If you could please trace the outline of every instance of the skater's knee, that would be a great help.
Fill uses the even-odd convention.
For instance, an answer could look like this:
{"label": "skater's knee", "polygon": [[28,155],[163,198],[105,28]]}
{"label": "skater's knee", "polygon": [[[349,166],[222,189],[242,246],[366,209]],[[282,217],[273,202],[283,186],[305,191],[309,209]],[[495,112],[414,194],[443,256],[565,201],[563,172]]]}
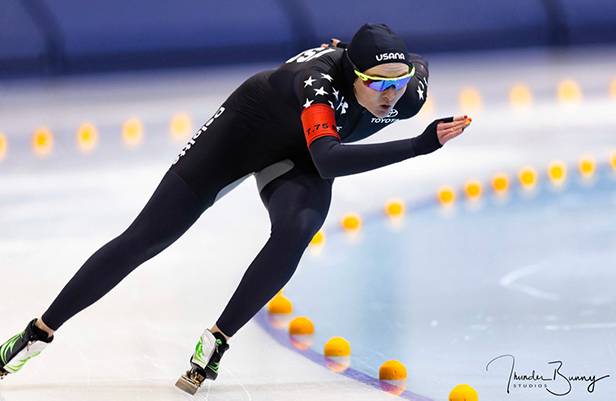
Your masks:
{"label": "skater's knee", "polygon": [[304,245],[310,241],[323,224],[324,219],[320,213],[311,209],[306,209],[283,220],[272,224],[272,236],[278,235],[286,237],[288,239],[293,239]]}
{"label": "skater's knee", "polygon": [[174,241],[171,239],[162,237],[158,238],[141,237],[137,238],[133,238],[130,242],[131,246],[130,249],[138,250],[138,256],[141,261],[147,260],[155,256],[161,252],[170,245]]}
{"label": "skater's knee", "polygon": [[149,234],[145,231],[137,230],[127,230],[113,241],[117,253],[131,260],[135,263],[140,263],[153,257],[159,253],[172,243],[174,239],[163,236],[158,236]]}

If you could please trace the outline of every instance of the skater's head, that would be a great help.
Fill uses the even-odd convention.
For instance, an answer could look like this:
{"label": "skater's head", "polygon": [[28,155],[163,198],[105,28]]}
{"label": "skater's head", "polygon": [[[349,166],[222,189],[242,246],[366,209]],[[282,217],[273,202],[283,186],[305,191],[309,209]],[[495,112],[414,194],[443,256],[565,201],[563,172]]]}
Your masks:
{"label": "skater's head", "polygon": [[404,93],[408,83],[412,78],[415,72],[414,66],[409,60],[408,52],[404,41],[385,24],[365,24],[354,35],[345,52],[354,73],[353,90],[359,103],[376,117],[385,117]]}

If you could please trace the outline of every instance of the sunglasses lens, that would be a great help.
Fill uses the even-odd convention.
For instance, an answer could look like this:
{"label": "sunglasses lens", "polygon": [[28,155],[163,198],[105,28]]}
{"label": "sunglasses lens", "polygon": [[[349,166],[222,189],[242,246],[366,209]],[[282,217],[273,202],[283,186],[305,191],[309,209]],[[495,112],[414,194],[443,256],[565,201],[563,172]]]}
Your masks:
{"label": "sunglasses lens", "polygon": [[365,81],[365,84],[372,89],[378,91],[382,91],[381,86],[382,88],[383,81],[369,80],[370,81]]}
{"label": "sunglasses lens", "polygon": [[412,77],[408,77],[396,81],[396,88],[397,90],[401,89],[409,83]]}
{"label": "sunglasses lens", "polygon": [[389,87],[393,86],[397,90],[401,89],[410,82],[411,77],[406,77],[406,78],[390,80],[374,80],[366,81],[366,84],[371,88],[377,91],[386,91]]}

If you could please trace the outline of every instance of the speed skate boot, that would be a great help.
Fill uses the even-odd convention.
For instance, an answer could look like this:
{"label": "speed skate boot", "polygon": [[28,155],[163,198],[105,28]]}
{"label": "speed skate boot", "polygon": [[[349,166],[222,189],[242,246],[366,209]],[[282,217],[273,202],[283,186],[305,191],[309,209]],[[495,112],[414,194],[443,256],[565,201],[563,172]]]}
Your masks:
{"label": "speed skate boot", "polygon": [[206,379],[214,380],[218,377],[219,364],[223,354],[230,348],[224,336],[220,332],[213,333],[209,330],[205,330],[195,347],[195,351],[190,360],[191,368],[177,380],[176,386],[180,389],[192,395],[195,394]]}
{"label": "speed skate boot", "polygon": [[28,325],[25,330],[17,334],[0,346],[0,378],[4,378],[7,374],[17,372],[31,359],[38,355],[47,345],[53,341],[54,336],[48,337],[47,333],[35,325],[36,319],[33,319]]}

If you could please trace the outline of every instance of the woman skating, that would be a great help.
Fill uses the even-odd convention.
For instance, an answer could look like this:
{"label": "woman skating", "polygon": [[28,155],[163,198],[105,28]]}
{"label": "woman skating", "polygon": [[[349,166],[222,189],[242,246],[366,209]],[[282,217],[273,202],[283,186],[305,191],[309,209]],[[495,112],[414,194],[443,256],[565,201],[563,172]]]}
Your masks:
{"label": "woman skating", "polygon": [[367,137],[400,119],[407,119],[417,114],[425,102],[428,88],[428,65],[420,56],[409,53],[403,41],[384,24],[368,24],[361,27],[348,45],[328,46],[308,50],[290,59],[276,69],[257,73],[238,87],[187,144],[165,175],[140,214],[124,232],[94,253],[77,272],[42,316],[31,321],[27,328],[0,346],[0,375],[17,372],[30,359],[40,353],[53,339],[54,332],[72,317],[104,296],[137,267],[172,244],[216,201],[250,175],[256,175],[259,192],[271,219],[271,231],[269,239],[249,267],[216,324],[202,333],[191,359],[191,370],[177,383],[186,391],[195,392],[205,378],[216,379],[221,356],[229,348],[228,340],[272,298],[291,278],[309,242],[324,222],[330,205],[332,184],[335,177],[363,172],[432,152],[463,132],[471,121],[465,116],[444,118],[433,122],[418,137],[375,144],[347,145]]}

